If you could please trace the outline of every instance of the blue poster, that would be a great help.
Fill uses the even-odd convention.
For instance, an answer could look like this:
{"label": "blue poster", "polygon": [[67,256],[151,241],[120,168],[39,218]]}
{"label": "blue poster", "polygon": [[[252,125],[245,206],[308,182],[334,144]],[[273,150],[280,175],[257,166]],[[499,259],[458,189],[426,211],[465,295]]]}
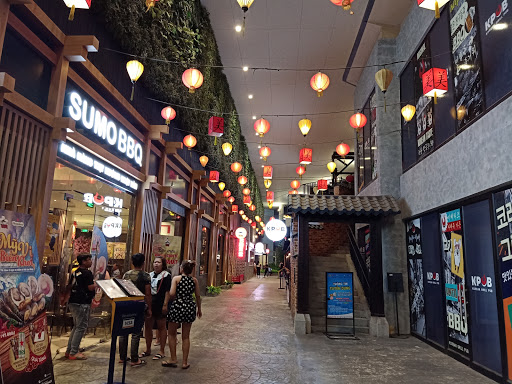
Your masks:
{"label": "blue poster", "polygon": [[334,318],[353,319],[354,315],[353,288],[353,277],[352,273],[334,273],[328,272],[326,278],[327,276],[327,318]]}

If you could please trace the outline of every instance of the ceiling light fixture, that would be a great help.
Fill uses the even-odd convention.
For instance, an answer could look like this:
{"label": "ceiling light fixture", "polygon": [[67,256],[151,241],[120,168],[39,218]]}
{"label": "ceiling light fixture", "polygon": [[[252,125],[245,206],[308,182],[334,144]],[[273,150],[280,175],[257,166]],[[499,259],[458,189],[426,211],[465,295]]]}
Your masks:
{"label": "ceiling light fixture", "polygon": [[243,69],[244,72],[246,72],[250,69],[249,68],[248,66],[244,66]]}
{"label": "ceiling light fixture", "polygon": [[249,99],[253,99],[253,95],[251,94],[249,94],[248,97]]}
{"label": "ceiling light fixture", "polygon": [[242,31],[242,26],[240,25],[236,25],[235,27],[235,31],[239,33]]}

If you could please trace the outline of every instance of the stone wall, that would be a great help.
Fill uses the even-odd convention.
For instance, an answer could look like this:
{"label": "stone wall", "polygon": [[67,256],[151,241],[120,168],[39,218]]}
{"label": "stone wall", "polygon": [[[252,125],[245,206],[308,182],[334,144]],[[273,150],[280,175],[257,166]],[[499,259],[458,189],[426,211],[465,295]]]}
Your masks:
{"label": "stone wall", "polygon": [[297,291],[298,283],[297,279],[298,275],[298,258],[290,256],[290,301],[289,305],[290,305],[292,319],[294,319],[295,315],[297,312]]}

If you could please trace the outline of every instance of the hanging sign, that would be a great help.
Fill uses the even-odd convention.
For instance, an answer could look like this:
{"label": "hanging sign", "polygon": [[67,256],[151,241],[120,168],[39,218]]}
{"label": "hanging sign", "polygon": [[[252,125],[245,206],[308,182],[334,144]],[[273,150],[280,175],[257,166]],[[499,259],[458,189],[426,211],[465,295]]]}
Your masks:
{"label": "hanging sign", "polygon": [[247,230],[245,228],[241,227],[238,227],[235,232],[235,236],[239,239],[245,239],[247,235]]}
{"label": "hanging sign", "polygon": [[265,244],[261,243],[263,242],[259,242],[255,244],[255,254],[256,254],[260,255],[265,253]]}
{"label": "hanging sign", "polygon": [[119,237],[122,233],[122,218],[117,216],[111,216],[106,218],[103,222],[102,229],[103,234],[108,238],[112,238]]}
{"label": "hanging sign", "polygon": [[285,238],[287,232],[287,228],[285,224],[281,221],[276,219],[273,219],[268,222],[265,227],[265,235],[271,240],[275,242],[276,241],[280,241]]}

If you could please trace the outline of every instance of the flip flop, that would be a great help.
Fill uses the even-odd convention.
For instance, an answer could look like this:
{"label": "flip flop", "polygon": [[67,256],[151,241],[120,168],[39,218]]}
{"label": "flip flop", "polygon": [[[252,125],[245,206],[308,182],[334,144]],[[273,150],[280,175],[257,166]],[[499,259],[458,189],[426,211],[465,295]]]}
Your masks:
{"label": "flip flop", "polygon": [[142,353],[137,356],[140,358],[148,357],[152,354],[145,352]]}
{"label": "flip flop", "polygon": [[161,366],[162,365],[164,367],[176,368],[177,367],[177,363],[167,362],[162,362]]}
{"label": "flip flop", "polygon": [[80,353],[78,353],[74,355],[69,355],[68,359],[71,360],[87,360],[87,358],[84,354]]}
{"label": "flip flop", "polygon": [[140,360],[140,358],[138,363],[131,363],[130,366],[133,367],[139,367],[145,365],[146,365],[146,361],[144,360]]}
{"label": "flip flop", "polygon": [[165,357],[165,356],[160,354],[160,353],[156,354],[152,359],[153,360],[159,360]]}
{"label": "flip flop", "polygon": [[[117,362],[120,364],[123,364],[124,362],[125,361],[121,359]],[[128,362],[132,360],[129,358],[126,359],[127,363]]]}
{"label": "flip flop", "polygon": [[185,365],[187,366],[182,366],[182,369],[188,369],[190,366],[190,364]]}

